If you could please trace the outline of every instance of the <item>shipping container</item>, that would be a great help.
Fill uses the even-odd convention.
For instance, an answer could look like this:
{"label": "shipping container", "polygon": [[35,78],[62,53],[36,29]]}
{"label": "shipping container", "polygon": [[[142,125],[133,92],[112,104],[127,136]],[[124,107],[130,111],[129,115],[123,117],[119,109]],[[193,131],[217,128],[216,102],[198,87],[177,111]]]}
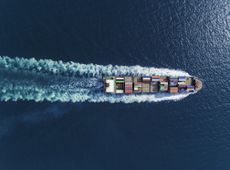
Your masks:
{"label": "shipping container", "polygon": [[131,77],[133,76],[118,77],[114,76],[110,76],[103,78],[104,82],[104,91],[107,93],[123,93],[127,94],[134,93],[154,93],[158,92],[181,93],[192,92],[200,90],[202,87],[202,82],[196,78],[194,77],[181,76],[177,77],[155,76]]}
{"label": "shipping container", "polygon": [[169,90],[170,93],[178,93],[178,87],[170,87]]}
{"label": "shipping container", "polygon": [[159,81],[160,81],[160,76],[152,76],[152,81],[156,82]]}

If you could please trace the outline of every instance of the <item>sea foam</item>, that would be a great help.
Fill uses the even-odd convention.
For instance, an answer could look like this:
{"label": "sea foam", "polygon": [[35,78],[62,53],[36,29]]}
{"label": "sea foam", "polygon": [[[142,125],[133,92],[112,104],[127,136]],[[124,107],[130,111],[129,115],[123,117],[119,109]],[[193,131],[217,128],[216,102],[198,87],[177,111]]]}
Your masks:
{"label": "sea foam", "polygon": [[168,100],[178,101],[188,96],[189,94],[138,94],[125,95],[105,94],[103,91],[103,84],[102,77],[112,75],[126,76],[127,75],[131,76],[150,75],[173,76],[189,76],[189,74],[183,71],[161,68],[157,68],[151,67],[106,65],[106,66],[94,64],[83,64],[71,62],[54,61],[49,59],[36,60],[35,58],[19,58],[17,57],[13,58],[6,56],[0,56],[0,100],[2,101],[33,100],[38,102],[43,101],[48,101],[53,102],[57,101],[66,102],[105,102],[116,103],[120,102],[124,103],[143,102],[156,102]]}

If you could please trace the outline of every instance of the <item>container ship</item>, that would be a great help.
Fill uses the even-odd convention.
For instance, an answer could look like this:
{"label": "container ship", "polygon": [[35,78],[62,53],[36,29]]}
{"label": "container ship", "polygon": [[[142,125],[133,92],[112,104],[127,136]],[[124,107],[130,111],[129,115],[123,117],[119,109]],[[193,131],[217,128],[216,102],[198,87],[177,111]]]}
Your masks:
{"label": "container ship", "polygon": [[104,85],[104,92],[106,93],[123,94],[128,94],[157,93],[170,93],[174,94],[181,93],[192,93],[198,91],[202,88],[202,82],[198,79],[196,77],[188,76],[171,77],[163,76],[147,76],[133,77],[129,76],[125,77],[121,76],[109,76],[107,77],[103,77]]}

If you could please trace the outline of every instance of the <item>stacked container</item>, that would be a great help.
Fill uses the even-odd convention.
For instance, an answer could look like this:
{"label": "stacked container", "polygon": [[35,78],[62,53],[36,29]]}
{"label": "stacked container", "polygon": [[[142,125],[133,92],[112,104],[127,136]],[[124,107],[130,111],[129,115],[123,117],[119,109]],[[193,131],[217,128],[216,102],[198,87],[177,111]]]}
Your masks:
{"label": "stacked container", "polygon": [[134,92],[137,93],[141,93],[142,91],[142,87],[143,83],[142,82],[141,77],[134,77]]}
{"label": "stacked container", "polygon": [[125,93],[128,94],[132,93],[133,91],[133,80],[132,79],[134,78],[130,77],[125,77]]}
{"label": "stacked container", "polygon": [[142,78],[143,82],[143,86],[142,91],[143,93],[147,93],[150,92],[150,87],[151,77],[147,76],[145,76]]}
{"label": "stacked container", "polygon": [[116,82],[116,93],[124,93],[124,77],[116,77],[115,84]]}
{"label": "stacked container", "polygon": [[188,85],[187,88],[187,92],[194,92],[195,91],[194,86],[195,85]]}
{"label": "stacked container", "polygon": [[158,92],[159,90],[159,88],[160,76],[152,76],[150,88],[150,92]]}
{"label": "stacked container", "polygon": [[178,83],[179,93],[183,93],[186,92],[187,89],[186,78],[185,76],[182,76],[178,78]]}
{"label": "stacked container", "polygon": [[171,77],[170,80],[169,84],[170,84],[169,92],[172,93],[178,93],[178,78],[176,77]]}
{"label": "stacked container", "polygon": [[160,77],[160,91],[163,92],[167,92],[168,90],[168,78],[166,77]]}

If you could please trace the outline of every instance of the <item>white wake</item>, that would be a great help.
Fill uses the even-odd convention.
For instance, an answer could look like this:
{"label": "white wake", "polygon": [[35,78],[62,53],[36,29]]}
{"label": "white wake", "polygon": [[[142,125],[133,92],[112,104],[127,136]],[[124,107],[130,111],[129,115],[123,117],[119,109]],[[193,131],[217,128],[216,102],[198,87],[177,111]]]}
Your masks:
{"label": "white wake", "polygon": [[5,56],[0,57],[0,100],[5,101],[12,100],[10,101],[24,100],[45,101],[78,102],[105,102],[116,103],[120,102],[124,103],[143,102],[156,102],[168,100],[173,100],[175,101],[180,100],[188,96],[190,94],[146,94],[116,95],[103,93],[103,87],[102,76],[109,75],[118,75],[122,76],[129,75],[135,76],[142,75],[154,75],[177,76],[190,76],[185,71],[160,68],[133,66],[115,66],[109,65],[105,66],[93,64],[80,64],[80,63],[56,61],[46,59],[42,60],[37,60],[33,58],[29,59],[25,58],[12,58]]}

